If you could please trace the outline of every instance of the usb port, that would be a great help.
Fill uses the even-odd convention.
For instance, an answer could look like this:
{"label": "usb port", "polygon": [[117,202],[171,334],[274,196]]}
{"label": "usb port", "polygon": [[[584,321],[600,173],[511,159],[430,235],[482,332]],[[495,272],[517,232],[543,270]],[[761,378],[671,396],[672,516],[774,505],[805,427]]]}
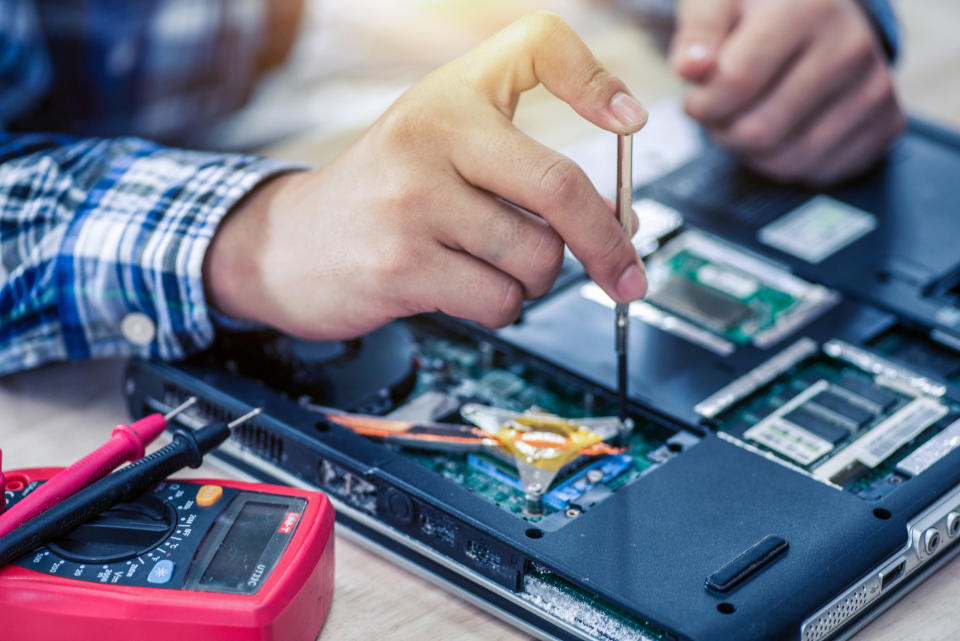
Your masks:
{"label": "usb port", "polygon": [[901,577],[904,573],[906,562],[905,560],[901,560],[898,564],[881,572],[880,575],[881,590],[885,589],[891,584]]}

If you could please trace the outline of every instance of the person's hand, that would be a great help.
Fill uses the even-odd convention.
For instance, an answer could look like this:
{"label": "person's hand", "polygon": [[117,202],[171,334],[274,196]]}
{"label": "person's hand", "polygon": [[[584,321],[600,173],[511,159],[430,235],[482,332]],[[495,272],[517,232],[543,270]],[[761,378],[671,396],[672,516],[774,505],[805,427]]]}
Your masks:
{"label": "person's hand", "polygon": [[647,114],[621,81],[605,71],[571,29],[556,16],[538,12],[519,20],[463,57],[435,71],[403,95],[354,145],[322,170],[276,177],[239,204],[217,231],[205,257],[204,272],[207,301],[233,318],[262,322],[303,338],[328,339],[357,336],[398,317],[437,310],[493,327],[506,325],[518,316],[524,299],[547,293],[560,270],[565,242],[603,289],[620,303],[640,298],[647,288],[642,264],[622,227],[582,170],[568,158],[530,139],[511,124],[520,93],[542,83],[589,121],[612,132],[635,132],[645,124]]}
{"label": "person's hand", "polygon": [[905,122],[884,53],[867,15],[856,0],[680,0],[677,10],[677,27],[671,47],[671,62],[679,75],[692,83],[684,103],[688,114],[704,124],[717,142],[737,152],[754,168],[779,180],[824,184],[850,177],[868,168],[901,132]]}

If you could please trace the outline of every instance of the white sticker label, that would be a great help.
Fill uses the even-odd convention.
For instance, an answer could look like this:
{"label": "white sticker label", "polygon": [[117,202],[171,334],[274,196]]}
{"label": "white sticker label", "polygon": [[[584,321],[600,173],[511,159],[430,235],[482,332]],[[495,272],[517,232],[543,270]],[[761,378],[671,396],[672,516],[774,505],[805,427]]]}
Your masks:
{"label": "white sticker label", "polygon": [[857,460],[867,466],[874,468],[949,412],[947,407],[935,400],[927,397],[917,397],[848,446],[835,456],[815,469],[814,475],[818,479],[828,481]]}
{"label": "white sticker label", "polygon": [[901,461],[897,466],[897,470],[913,476],[917,476],[949,453],[960,447],[960,421],[956,421]]}
{"label": "white sticker label", "polygon": [[740,299],[746,299],[753,295],[759,288],[759,282],[750,276],[731,270],[722,268],[708,262],[697,270],[697,276],[701,283],[722,291]]}
{"label": "white sticker label", "polygon": [[744,437],[766,446],[786,456],[802,465],[808,465],[834,449],[833,444],[805,430],[777,417],[777,418],[759,423],[745,432]]}
{"label": "white sticker label", "polygon": [[759,230],[758,237],[762,243],[812,263],[818,263],[876,228],[877,220],[874,215],[824,195],[818,195]]}
{"label": "white sticker label", "polygon": [[876,467],[905,444],[917,436],[947,413],[947,408],[938,402],[921,397],[914,400],[891,417],[879,425],[866,437],[857,443],[859,451],[859,461],[871,467]]}

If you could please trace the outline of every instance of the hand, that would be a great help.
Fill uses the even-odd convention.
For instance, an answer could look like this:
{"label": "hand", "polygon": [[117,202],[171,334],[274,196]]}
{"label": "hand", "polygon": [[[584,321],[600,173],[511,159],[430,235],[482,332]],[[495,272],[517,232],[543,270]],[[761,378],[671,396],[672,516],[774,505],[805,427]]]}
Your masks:
{"label": "hand", "polygon": [[686,97],[686,111],[705,125],[717,143],[739,152],[753,168],[783,181],[802,181],[817,185],[851,177],[871,166],[903,129],[905,121],[894,90],[892,75],[870,21],[856,0],[680,0],[677,13],[678,25],[671,48],[671,60],[678,74],[693,84]]}
{"label": "hand", "polygon": [[321,170],[278,177],[257,190],[233,211],[217,231],[205,258],[204,271],[207,301],[230,316],[270,324],[283,331],[306,338],[331,339],[360,335],[399,317],[437,310],[493,327],[506,325],[518,316],[524,299],[546,294],[560,270],[565,242],[592,276],[618,302],[640,298],[647,288],[642,263],[609,207],[576,163],[517,131],[511,121],[520,93],[541,83],[590,121],[612,132],[634,132],[642,127],[648,115],[620,81],[605,71],[571,29],[557,17],[538,12],[519,20],[463,57],[435,71],[401,97],[353,146]]}

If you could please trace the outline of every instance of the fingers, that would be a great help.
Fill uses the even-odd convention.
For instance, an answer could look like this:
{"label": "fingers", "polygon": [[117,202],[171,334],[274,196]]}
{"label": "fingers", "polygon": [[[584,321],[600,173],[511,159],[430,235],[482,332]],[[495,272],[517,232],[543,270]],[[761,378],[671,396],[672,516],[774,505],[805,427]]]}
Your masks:
{"label": "fingers", "polygon": [[[903,127],[903,116],[894,92],[889,71],[883,67],[876,67],[848,92],[837,99],[808,127],[797,133],[774,153],[751,160],[750,164],[759,170],[781,180],[789,181],[804,180],[817,184],[844,177],[876,160],[877,156],[898,136]],[[860,144],[861,135],[873,138],[873,145]],[[861,154],[856,160],[851,155],[856,153]]]}
{"label": "fingers", "polygon": [[779,75],[807,43],[809,30],[802,22],[811,19],[803,12],[797,11],[793,3],[774,2],[770,3],[756,3],[750,11],[744,14],[719,51],[714,71],[703,85],[691,88],[686,100],[686,109],[691,116],[703,122],[721,122],[731,118],[773,86]]}
{"label": "fingers", "polygon": [[888,123],[884,130],[879,133],[869,117],[849,139],[839,143],[825,153],[823,159],[811,173],[807,181],[814,185],[824,185],[856,176],[869,168],[901,133],[906,124],[904,116],[898,104],[894,101],[880,108],[880,113],[875,114],[877,121]]}
{"label": "fingers", "polygon": [[646,290],[646,282],[641,263],[626,233],[582,170],[570,159],[534,141],[508,124],[496,125],[474,127],[465,139],[465,144],[453,154],[454,167],[468,182],[488,190],[540,216],[548,222],[582,263],[592,278],[617,302],[628,302],[642,297]]}
{"label": "fingers", "polygon": [[522,284],[524,298],[537,298],[547,293],[554,283],[562,265],[564,246],[562,239],[543,219],[515,207],[472,187],[457,191],[457,203],[451,206],[449,214],[441,220],[435,237],[449,248],[466,252],[511,276]]}
{"label": "fingers", "polygon": [[[626,302],[640,298],[647,289],[642,266],[626,234],[581,169],[569,159],[533,141],[512,126],[511,118],[520,93],[540,83],[590,121],[613,132],[634,132],[644,125],[648,115],[619,79],[606,72],[571,28],[553,14],[540,12],[522,18],[462,58],[443,69],[439,78],[446,87],[451,80],[493,106],[488,115],[478,111],[470,120],[470,126],[456,127],[457,144],[450,148],[450,158],[456,171],[468,182],[542,217],[572,250],[590,274],[615,301]],[[542,290],[544,277],[524,278],[529,294]],[[516,266],[501,262],[512,257],[501,255],[489,260],[516,274]],[[489,247],[472,247],[478,255],[490,257]]]}
{"label": "fingers", "polygon": [[518,20],[455,63],[451,68],[469,85],[477,89],[508,118],[512,118],[519,94],[542,83],[553,94],[573,107],[576,112],[594,124],[613,132],[628,133],[637,131],[646,123],[648,114],[620,79],[606,71],[572,29],[558,17],[546,12],[536,12]]}
{"label": "fingers", "polygon": [[446,249],[436,254],[428,267],[419,271],[419,279],[406,283],[407,295],[421,300],[416,309],[440,311],[451,316],[475,321],[486,327],[493,328],[502,327],[514,321],[521,313],[523,301],[523,287],[518,281],[481,260],[458,251]]}
{"label": "fingers", "polygon": [[865,27],[860,37],[827,37],[819,39],[776,85],[768,95],[749,107],[728,125],[711,131],[718,143],[739,152],[753,155],[771,153],[841,94],[856,86],[872,64],[884,64],[872,35]]}
{"label": "fingers", "polygon": [[716,63],[718,51],[734,24],[737,16],[737,2],[733,0],[680,0],[676,10],[676,29],[670,48],[670,59],[675,72],[686,80],[695,81],[702,78],[712,71]]}

